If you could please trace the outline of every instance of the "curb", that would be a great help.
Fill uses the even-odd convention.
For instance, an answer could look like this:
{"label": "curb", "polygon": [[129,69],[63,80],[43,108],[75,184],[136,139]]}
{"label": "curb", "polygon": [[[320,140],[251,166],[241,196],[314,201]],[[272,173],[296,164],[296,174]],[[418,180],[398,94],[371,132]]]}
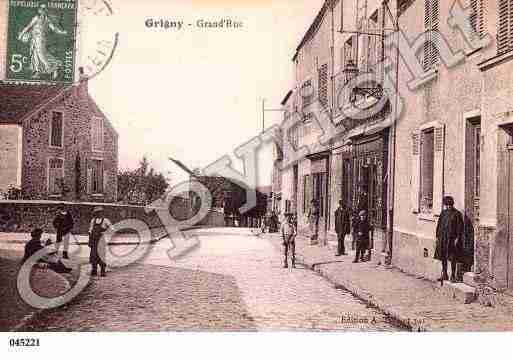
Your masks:
{"label": "curb", "polygon": [[336,279],[326,270],[322,268],[322,264],[311,264],[304,260],[304,256],[297,256],[297,261],[306,268],[318,274],[331,283],[338,289],[342,289],[350,293],[370,306],[375,307],[405,328],[412,332],[429,332],[433,330],[429,324],[425,323],[425,318],[420,317],[416,318],[413,318],[402,313],[382,300],[376,298],[368,291],[353,284],[349,280],[341,281],[340,279]]}
{"label": "curb", "polygon": [[432,330],[428,324],[423,324],[424,318],[414,318],[405,315],[395,309],[383,301],[376,298],[370,293],[359,287],[352,284],[348,281],[342,282],[340,280],[336,280],[330,275],[328,271],[324,270],[315,264],[301,263],[307,268],[317,273],[334,285],[338,288],[345,290],[351,293],[355,296],[369,305],[377,308],[385,314],[393,319],[412,332],[427,332]]}

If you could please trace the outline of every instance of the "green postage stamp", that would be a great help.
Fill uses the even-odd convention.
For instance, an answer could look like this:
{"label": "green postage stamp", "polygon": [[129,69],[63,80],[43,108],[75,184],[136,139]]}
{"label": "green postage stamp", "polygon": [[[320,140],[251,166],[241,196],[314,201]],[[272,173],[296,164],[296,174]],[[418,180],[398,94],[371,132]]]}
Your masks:
{"label": "green postage stamp", "polygon": [[8,80],[37,82],[70,83],[74,81],[75,55],[75,41],[77,10],[77,0],[54,0],[48,1],[26,0],[9,0],[8,38],[6,76]]}

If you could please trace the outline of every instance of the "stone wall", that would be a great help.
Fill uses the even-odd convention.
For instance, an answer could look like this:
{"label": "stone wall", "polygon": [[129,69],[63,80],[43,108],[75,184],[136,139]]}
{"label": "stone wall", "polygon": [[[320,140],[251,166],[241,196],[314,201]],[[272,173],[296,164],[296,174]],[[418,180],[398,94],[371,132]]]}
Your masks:
{"label": "stone wall", "polygon": [[[73,233],[79,235],[85,235],[88,231],[93,209],[98,203],[79,203],[44,201],[0,201],[0,231],[5,232],[27,233],[38,226],[48,233],[55,233],[52,222],[58,210],[60,205],[65,205],[69,210],[73,216],[75,223]],[[147,207],[113,204],[102,204],[106,216],[113,224],[128,219],[135,219],[140,220],[146,223],[153,233],[162,233],[163,228],[163,224],[155,211],[147,213]],[[220,227],[224,226],[224,214],[218,211],[213,210],[197,225],[211,227]],[[176,215],[176,211],[172,211],[173,215]]]}

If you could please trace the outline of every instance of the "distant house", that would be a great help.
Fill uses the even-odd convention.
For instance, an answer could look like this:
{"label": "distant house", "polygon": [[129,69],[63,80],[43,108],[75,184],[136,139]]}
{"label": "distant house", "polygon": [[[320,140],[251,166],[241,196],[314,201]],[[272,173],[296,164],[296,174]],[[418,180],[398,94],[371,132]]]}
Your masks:
{"label": "distant house", "polygon": [[88,81],[83,77],[79,84],[66,86],[0,83],[0,189],[4,194],[11,188],[15,188],[16,198],[29,199],[106,202],[115,202],[117,198],[118,148],[118,134],[107,118],[98,107],[88,92]]}

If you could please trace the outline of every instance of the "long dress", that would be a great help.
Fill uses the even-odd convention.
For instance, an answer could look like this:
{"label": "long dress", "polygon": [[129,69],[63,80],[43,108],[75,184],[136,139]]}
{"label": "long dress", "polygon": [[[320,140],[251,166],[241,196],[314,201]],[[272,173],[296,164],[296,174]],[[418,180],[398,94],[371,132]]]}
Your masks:
{"label": "long dress", "polygon": [[[462,214],[458,210],[451,208],[452,209],[443,210],[440,215],[437,225],[436,234],[437,238],[436,247],[434,258],[441,261],[448,260],[462,262],[463,252],[462,246],[463,244],[463,231],[464,227]],[[456,242],[457,238],[459,239],[457,245]]]}
{"label": "long dress", "polygon": [[28,39],[30,42],[30,54],[31,60],[30,67],[33,72],[37,74],[51,74],[63,66],[62,61],[59,60],[48,51],[48,40],[49,32],[51,31],[62,34],[64,32],[58,29],[47,15],[38,15],[33,18],[31,22],[23,32],[22,39],[27,39],[26,34],[29,34]]}

